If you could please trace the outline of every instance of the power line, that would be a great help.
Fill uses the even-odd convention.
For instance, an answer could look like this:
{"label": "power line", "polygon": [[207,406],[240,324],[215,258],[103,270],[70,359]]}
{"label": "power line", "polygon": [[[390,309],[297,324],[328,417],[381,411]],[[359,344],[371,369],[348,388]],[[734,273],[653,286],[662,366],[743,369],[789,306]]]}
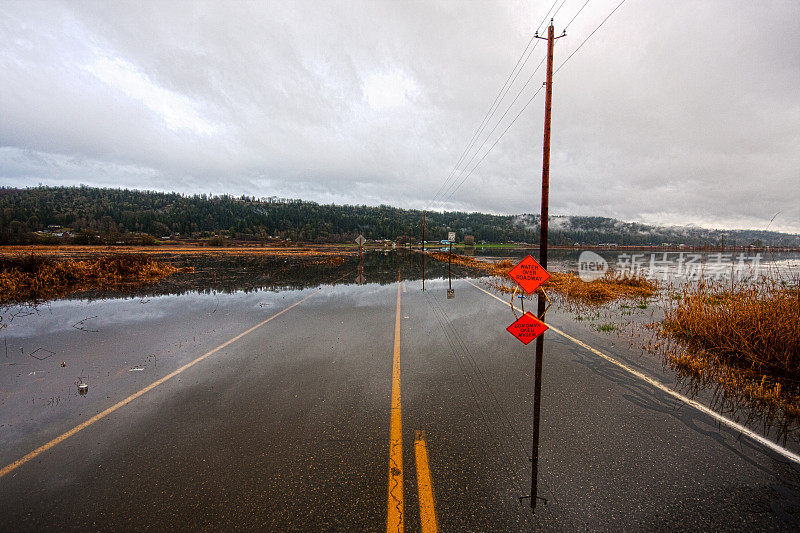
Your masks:
{"label": "power line", "polygon": [[[551,17],[551,20],[558,14],[563,7],[567,0],[563,0],[563,1],[559,7],[553,14]],[[540,28],[537,28],[537,32],[538,30]]]}
{"label": "power line", "polygon": [[609,19],[621,6],[626,0],[621,0],[620,2],[609,14],[580,44],[559,66],[555,71],[554,74],[558,72],[584,45]]}
{"label": "power line", "polygon": [[[508,113],[527,87],[533,77],[545,61],[546,57],[539,62],[539,63],[507,108],[503,114],[486,137],[459,174],[443,194],[444,195],[453,194],[449,192],[452,187],[464,173],[475,158],[491,137],[494,132],[501,123]],[[457,190],[457,186],[453,191]]]}
{"label": "power line", "polygon": [[[456,193],[466,180],[477,168],[499,142],[510,128],[533,100],[541,91],[541,86],[522,108],[490,147],[466,175],[458,184],[447,196],[442,198],[442,203],[448,201]],[[626,0],[621,0],[617,5],[601,22],[558,67],[553,74],[557,73],[585,44],[611,17],[621,6]],[[572,23],[588,2],[587,0],[568,24]]]}
{"label": "power line", "polygon": [[501,95],[505,96],[503,92],[526,53],[534,39],[532,36],[516,63],[514,67],[507,77],[503,85],[500,89],[476,130],[448,176],[444,182],[440,186],[436,193],[435,193],[431,202],[438,196],[460,166],[464,158],[485,126],[485,124],[490,118],[497,103],[502,100]]}
{"label": "power line", "polygon": [[541,92],[543,86],[540,86],[538,90],[532,96],[520,110],[514,118],[481,158],[470,171],[461,181],[455,189],[449,194],[447,198],[443,199],[442,202],[448,201],[458,190],[469,177],[483,161],[511,127],[539,93]]}
{"label": "power line", "polygon": [[586,0],[586,1],[583,5],[577,12],[564,28],[564,32],[567,29],[582,11],[586,6],[589,2],[589,0]]}
{"label": "power line", "polygon": [[[441,194],[446,195],[453,186],[464,173],[483,147],[487,143],[491,136],[519,98],[526,88],[535,74],[544,62],[546,58],[543,58],[528,78],[513,100],[508,106],[501,117],[497,121],[494,126],[481,144],[450,185],[445,188]],[[567,2],[567,0],[563,0],[559,6],[553,14],[551,18],[556,16]],[[506,95],[522,70],[522,69],[521,67],[506,90]],[[524,65],[530,57],[535,49],[535,44],[524,61]],[[551,11],[548,11],[539,26],[540,27]],[[429,204],[429,206],[435,201],[436,197],[435,195]],[[538,27],[537,29],[532,39],[535,39],[538,32]],[[488,124],[488,120],[484,126],[480,129],[484,129]],[[496,112],[499,107],[499,103],[494,111]],[[550,9],[555,6],[555,1]],[[505,93],[501,99],[501,101],[505,97]],[[492,111],[492,116],[495,114]]]}
{"label": "power line", "polygon": [[[514,83],[538,44],[538,41],[533,47],[525,58],[525,55],[536,37],[531,37],[525,48],[516,63],[514,67],[496,96],[492,104],[462,153],[453,169],[434,195],[428,205],[428,208],[442,192],[458,169],[477,139],[501,104],[511,87]],[[537,33],[559,0],[555,0],[536,29]],[[566,0],[563,0],[556,13],[562,8]],[[525,60],[520,64],[524,56]]]}

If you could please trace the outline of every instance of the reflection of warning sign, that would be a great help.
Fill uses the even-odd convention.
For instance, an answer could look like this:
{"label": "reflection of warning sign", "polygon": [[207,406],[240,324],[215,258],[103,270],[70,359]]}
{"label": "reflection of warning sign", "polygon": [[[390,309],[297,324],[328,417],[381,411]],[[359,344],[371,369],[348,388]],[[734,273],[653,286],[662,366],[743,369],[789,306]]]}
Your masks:
{"label": "reflection of warning sign", "polygon": [[522,343],[526,345],[535,339],[549,328],[548,326],[538,319],[530,312],[525,312],[520,318],[510,325],[506,330],[519,339]]}
{"label": "reflection of warning sign", "polygon": [[528,255],[513,268],[510,270],[509,274],[520,286],[527,294],[531,294],[541,285],[550,278],[550,275],[532,256]]}

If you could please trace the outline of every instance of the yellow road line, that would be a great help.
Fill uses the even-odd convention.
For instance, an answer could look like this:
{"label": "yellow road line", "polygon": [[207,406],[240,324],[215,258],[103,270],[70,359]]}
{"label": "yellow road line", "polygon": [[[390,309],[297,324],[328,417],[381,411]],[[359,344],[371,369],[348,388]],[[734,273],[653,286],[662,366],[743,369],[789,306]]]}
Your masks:
{"label": "yellow road line", "polygon": [[[779,454],[796,463],[800,463],[800,456],[739,423],[728,418],[699,402],[689,398],[675,391],[653,378],[637,370],[609,355],[564,332],[548,323],[549,329],[594,354],[617,366],[628,373],[686,404],[704,413],[719,422],[761,444]],[[496,299],[506,305],[510,303],[504,300],[466,279],[462,279],[477,289]],[[514,309],[520,310],[513,305]]]}
{"label": "yellow road line", "polygon": [[427,448],[423,431],[417,431],[414,444],[416,461],[417,479],[420,513],[421,529],[422,533],[436,533],[438,529],[435,513],[434,496],[431,476],[429,466]]}
{"label": "yellow road line", "polygon": [[400,338],[401,316],[401,285],[398,272],[398,281],[396,303],[396,312],[393,363],[393,373],[390,412],[389,478],[387,512],[387,533],[399,533],[403,531],[403,466],[402,443],[401,403],[400,380]]}
{"label": "yellow road line", "polygon": [[322,290],[321,287],[305,297],[261,322],[193,360],[108,408],[34,450],[10,464],[0,469],[0,479],[4,476],[70,437],[128,404],[144,394],[155,388],[226,347],[266,324],[286,312],[299,305]]}

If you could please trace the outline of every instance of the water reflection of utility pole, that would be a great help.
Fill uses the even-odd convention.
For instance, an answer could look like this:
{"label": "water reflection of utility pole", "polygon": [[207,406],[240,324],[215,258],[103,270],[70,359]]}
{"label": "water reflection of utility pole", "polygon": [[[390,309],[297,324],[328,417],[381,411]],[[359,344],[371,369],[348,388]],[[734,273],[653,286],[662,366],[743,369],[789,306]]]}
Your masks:
{"label": "water reflection of utility pole", "polygon": [[413,265],[412,256],[412,242],[413,224],[409,229],[409,266]]}
{"label": "water reflection of utility pole", "polygon": [[422,226],[422,290],[425,291],[425,211],[423,211]]}
{"label": "water reflection of utility pole", "polygon": [[450,276],[450,266],[453,262],[453,244],[451,241],[450,246],[450,250],[447,255],[447,278],[448,288],[453,289],[453,281]]}
{"label": "water reflection of utility pole", "polygon": [[[547,37],[539,37],[537,32],[534,37],[547,40],[547,76],[545,84],[546,91],[545,100],[545,120],[544,129],[542,183],[539,256],[539,262],[543,268],[547,270],[549,207],[549,178],[552,93],[553,55],[554,41],[558,38],[565,36],[565,32],[558,37],[554,37],[554,26],[551,18]],[[538,496],[537,487],[539,450],[539,435],[541,400],[542,365],[544,342],[544,334],[540,334],[536,340],[536,352],[534,386],[534,413],[532,457],[531,508],[535,511]],[[538,311],[539,319],[543,321],[546,308],[546,299],[542,291],[538,293]]]}
{"label": "water reflection of utility pole", "polygon": [[452,241],[450,241],[449,244],[448,267],[448,279],[449,287],[447,293],[447,299],[454,299],[454,292],[452,288],[451,273],[452,246]]}

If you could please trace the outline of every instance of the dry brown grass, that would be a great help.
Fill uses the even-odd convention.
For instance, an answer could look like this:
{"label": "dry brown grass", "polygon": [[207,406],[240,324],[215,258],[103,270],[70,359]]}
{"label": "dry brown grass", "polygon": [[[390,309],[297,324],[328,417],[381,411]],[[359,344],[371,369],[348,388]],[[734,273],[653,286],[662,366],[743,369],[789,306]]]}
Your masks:
{"label": "dry brown grass", "polygon": [[784,438],[788,435],[800,436],[800,319],[800,293],[796,285],[788,286],[776,281],[762,279],[760,283],[701,283],[674,293],[665,308],[665,318],[658,329],[668,347],[662,351],[668,366],[690,380],[695,387],[714,389],[723,405],[733,409],[745,405],[762,416],[765,426],[774,426]]}
{"label": "dry brown grass", "polygon": [[426,252],[426,255],[432,258],[445,263],[451,260],[452,264],[458,265],[483,272],[490,272],[492,267],[492,263],[478,260],[473,257],[455,254],[451,255],[444,252]]}
{"label": "dry brown grass", "polygon": [[665,332],[685,341],[704,359],[715,359],[744,368],[794,379],[800,379],[800,292],[797,288],[766,279],[760,284],[711,285],[703,282],[695,288],[686,288],[666,307],[663,327]]}
{"label": "dry brown grass", "polygon": [[754,371],[731,366],[719,360],[683,349],[674,349],[667,356],[667,365],[682,376],[690,378],[696,387],[717,389],[718,399],[724,401],[727,407],[735,408],[744,405],[763,416],[766,423],[777,423],[784,432],[795,431],[800,417],[800,396],[796,382]]}
{"label": "dry brown grass", "polygon": [[183,270],[158,260],[146,254],[128,254],[97,255],[83,260],[63,259],[51,256],[28,254],[14,255],[0,258],[0,304],[31,302],[36,302],[61,297],[70,293],[87,290],[110,289],[139,284],[151,283],[176,272]]}
{"label": "dry brown grass", "polygon": [[545,287],[568,297],[585,303],[600,304],[619,299],[646,299],[654,295],[658,288],[657,283],[642,277],[617,279],[611,275],[607,275],[599,279],[588,282],[583,281],[576,274],[553,272]]}
{"label": "dry brown grass", "polygon": [[[81,257],[94,256],[100,253],[119,253],[132,254],[190,256],[245,256],[260,255],[288,257],[339,255],[358,255],[358,247],[354,245],[277,243],[262,246],[253,244],[249,245],[234,244],[223,247],[207,247],[200,244],[174,243],[151,247],[119,245],[109,246],[79,245],[28,245],[0,246],[0,256],[11,257],[23,254],[30,254],[60,257]],[[365,246],[364,249],[375,249],[375,246]]]}
{"label": "dry brown grass", "polygon": [[328,265],[332,265],[337,266],[342,265],[345,261],[344,257],[337,255],[330,255],[311,259],[312,264]]}
{"label": "dry brown grass", "polygon": [[[602,278],[588,282],[581,280],[577,275],[570,273],[550,272],[551,277],[544,285],[545,289],[554,291],[570,299],[591,304],[600,304],[619,299],[645,299],[654,295],[658,289],[657,283],[641,277],[616,279],[613,275],[609,274]],[[513,292],[513,281],[507,273],[517,264],[509,260],[503,260],[493,263],[477,260],[471,257],[453,255],[452,260],[453,264],[465,266],[500,278],[511,283],[510,287],[503,283],[490,283],[493,287],[502,292]],[[430,256],[445,263],[448,259],[448,254],[440,252],[431,252]]]}

